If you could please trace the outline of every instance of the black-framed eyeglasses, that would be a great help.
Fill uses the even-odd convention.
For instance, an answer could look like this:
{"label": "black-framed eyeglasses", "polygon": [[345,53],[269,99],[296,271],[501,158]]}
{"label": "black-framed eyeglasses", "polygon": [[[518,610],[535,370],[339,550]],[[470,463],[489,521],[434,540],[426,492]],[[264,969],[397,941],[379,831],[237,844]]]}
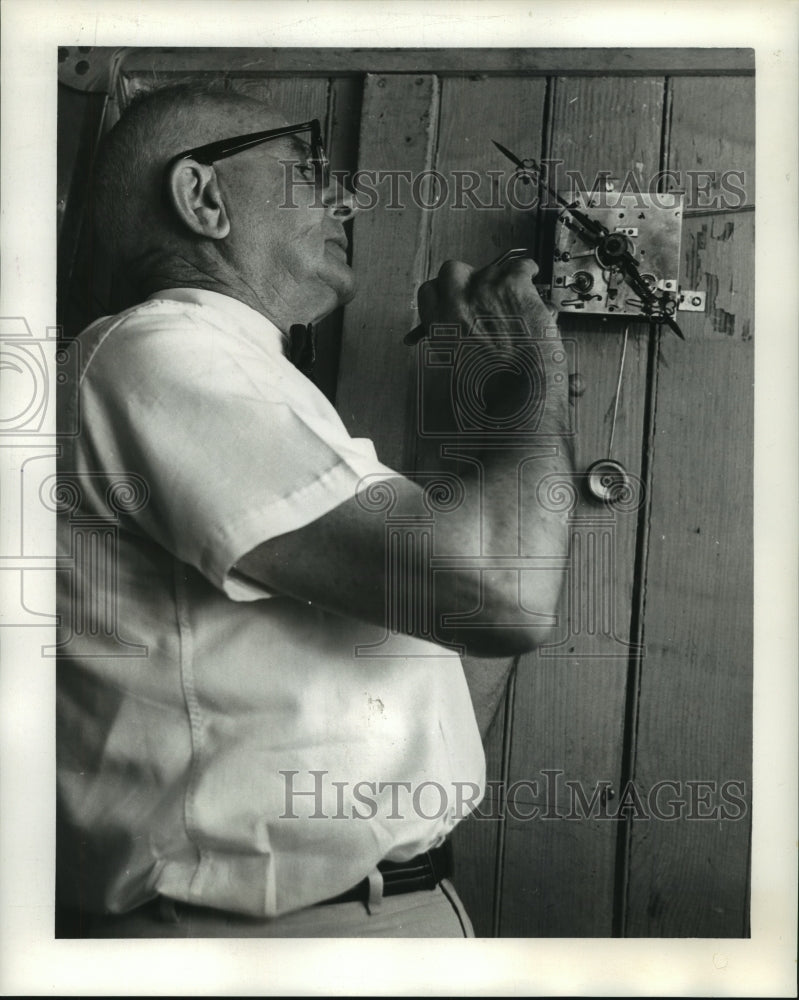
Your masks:
{"label": "black-framed eyeglasses", "polygon": [[330,183],[330,173],[329,162],[323,145],[321,126],[318,118],[298,124],[231,137],[213,142],[184,151],[173,157],[169,162],[166,169],[166,176],[176,163],[183,159],[190,158],[207,165],[250,149],[271,140],[287,136],[309,133],[310,141],[305,145],[310,153],[299,166],[300,170],[311,166],[313,173],[312,181],[319,192],[324,191]]}

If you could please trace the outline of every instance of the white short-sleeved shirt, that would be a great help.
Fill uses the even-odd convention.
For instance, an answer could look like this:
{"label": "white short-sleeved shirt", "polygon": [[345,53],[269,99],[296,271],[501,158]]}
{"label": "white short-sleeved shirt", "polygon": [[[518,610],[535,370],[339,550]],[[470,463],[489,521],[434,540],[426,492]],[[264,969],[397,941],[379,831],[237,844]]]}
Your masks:
{"label": "white short-sleeved shirt", "polygon": [[58,667],[59,889],[63,903],[94,911],[125,912],[160,894],[188,902],[270,917],[334,896],[359,882],[383,859],[402,861],[438,843],[482,794],[485,760],[460,662],[457,655],[415,638],[393,636],[389,656],[379,656],[384,631],[257,587],[230,574],[237,561],[260,542],[310,523],[357,493],[364,476],[396,474],[379,462],[370,441],[351,438],[328,400],[283,356],[280,331],[262,316],[237,300],[207,290],[177,289],[160,292],[138,307],[95,323],[81,335],[78,392],[60,394],[69,428],[79,418],[80,434],[65,440],[59,472],[73,506],[58,527],[64,568],[58,573],[62,648]]}

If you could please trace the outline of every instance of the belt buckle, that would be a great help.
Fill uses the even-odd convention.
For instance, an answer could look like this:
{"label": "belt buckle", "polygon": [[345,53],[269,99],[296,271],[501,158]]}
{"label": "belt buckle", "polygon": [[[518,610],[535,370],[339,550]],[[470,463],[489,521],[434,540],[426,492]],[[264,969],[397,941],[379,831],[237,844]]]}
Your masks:
{"label": "belt buckle", "polygon": [[[382,878],[382,896],[389,896],[424,890],[433,890],[441,880],[452,876],[452,849],[450,841],[446,840],[440,847],[430,849],[405,862],[382,861],[376,867]],[[321,901],[317,905],[324,905],[353,901],[368,902],[371,895],[369,878],[365,878],[355,887],[330,899]]]}
{"label": "belt buckle", "polygon": [[406,862],[382,862],[377,866],[384,878],[384,895],[392,895],[425,889],[432,890],[444,878],[449,877],[452,868],[451,845],[449,841],[445,841],[440,847],[431,849]]}

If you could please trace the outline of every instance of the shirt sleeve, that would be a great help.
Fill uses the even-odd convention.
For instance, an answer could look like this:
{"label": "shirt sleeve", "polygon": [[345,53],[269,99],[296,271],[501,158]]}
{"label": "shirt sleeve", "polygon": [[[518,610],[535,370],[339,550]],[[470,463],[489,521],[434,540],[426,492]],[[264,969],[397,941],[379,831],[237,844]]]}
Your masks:
{"label": "shirt sleeve", "polygon": [[134,472],[146,483],[148,502],[132,515],[137,528],[186,563],[191,564],[234,600],[249,600],[269,596],[269,592],[230,573],[240,558],[264,541],[307,525],[354,496],[369,478],[398,475],[378,460],[370,440],[352,438],[325,397],[276,350],[262,349],[252,338],[202,321],[195,312],[173,307],[172,311],[142,310],[113,327],[93,353],[80,387],[82,454],[92,476]]}

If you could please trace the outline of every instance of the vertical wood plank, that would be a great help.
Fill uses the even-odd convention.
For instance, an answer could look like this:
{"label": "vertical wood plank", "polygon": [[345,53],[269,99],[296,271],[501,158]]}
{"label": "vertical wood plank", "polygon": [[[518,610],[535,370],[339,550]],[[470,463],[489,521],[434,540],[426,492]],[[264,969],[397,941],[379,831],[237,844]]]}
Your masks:
{"label": "vertical wood plank", "polygon": [[[459,259],[480,268],[512,246],[534,246],[535,212],[519,210],[507,196],[507,184],[514,170],[490,141],[493,137],[526,156],[540,157],[544,117],[545,81],[539,78],[446,78],[441,85],[441,122],[435,166],[449,194],[440,207],[429,211],[430,251],[429,275],[434,276],[446,259]],[[490,787],[480,815],[468,820],[457,833],[458,890],[463,895],[478,934],[492,935],[496,892],[496,858],[501,845],[503,820],[498,817],[498,793]],[[503,756],[506,722],[504,707],[491,729],[486,745],[487,780],[499,783],[507,766]],[[417,437],[415,467],[420,470],[443,470],[458,473],[458,463],[441,457],[442,443],[455,443],[452,437],[442,439]],[[502,676],[506,662],[470,659],[466,669]],[[473,171],[475,175],[473,195],[466,193],[473,181],[466,179]]]}
{"label": "vertical wood plank", "polygon": [[[664,338],[659,368],[653,464],[655,482],[646,573],[646,657],[641,674],[635,773],[635,786],[645,792],[666,779],[676,784],[660,798],[677,800],[683,820],[633,822],[630,845],[626,935],[731,937],[746,936],[751,753],[753,359],[751,297],[753,266],[752,215],[735,213],[691,219],[680,281],[693,281],[697,271],[719,291],[708,300],[708,312],[685,322],[686,344]],[[701,166],[710,170],[741,169],[753,178],[754,81],[697,78],[673,82],[672,164],[685,171]],[[722,292],[734,303],[730,321],[718,322]],[[700,256],[694,234],[705,233]]]}
{"label": "vertical wood plank", "polygon": [[[347,178],[351,178],[357,168],[358,144],[363,80],[359,77],[338,77],[330,80],[329,100],[327,120],[327,149],[332,173],[346,187]],[[338,310],[317,327],[316,360],[313,373],[313,381],[331,401],[335,402],[341,347],[343,316],[342,310]],[[352,262],[352,223],[347,223],[346,227],[350,244],[348,252]]]}
{"label": "vertical wood plank", "polygon": [[[702,313],[681,312],[679,321],[687,339],[719,337],[751,338],[754,294],[753,265],[755,182],[754,142],[755,102],[755,80],[748,78],[698,78],[672,80],[673,104],[670,163],[686,193],[686,214],[682,245],[684,287],[707,292],[707,309]],[[746,210],[713,214],[713,208],[725,207]]]}
{"label": "vertical wood plank", "polygon": [[478,937],[490,937],[495,933],[493,924],[495,897],[497,888],[496,865],[500,842],[501,824],[498,818],[501,812],[500,797],[496,786],[501,781],[502,767],[502,753],[506,721],[505,707],[503,703],[489,730],[485,742],[488,787],[485,798],[476,811],[456,827],[452,835],[455,864],[454,883],[471,919]]}
{"label": "vertical wood plank", "polygon": [[301,122],[314,117],[325,120],[328,104],[328,92],[329,82],[326,76],[310,77],[255,76],[251,77],[237,77],[231,81],[231,89],[244,93],[253,98],[273,105],[290,122]]}
{"label": "vertical wood plank", "polygon": [[[430,274],[435,275],[443,261],[453,257],[477,267],[484,266],[508,248],[530,244],[535,230],[535,212],[518,208],[508,190],[515,169],[490,141],[496,139],[523,156],[540,158],[544,116],[545,80],[518,77],[480,78],[446,78],[442,81],[441,122],[435,168],[447,179],[450,197],[440,208],[431,212]],[[472,197],[466,190],[469,183],[462,174],[475,170],[479,176]],[[517,199],[522,204],[523,189],[519,189]]]}
{"label": "vertical wood plank", "polygon": [[706,308],[704,312],[680,312],[678,319],[686,338],[708,340],[713,338],[751,340],[753,336],[754,292],[753,271],[754,213],[730,213],[685,219],[682,240],[682,283],[685,288],[706,292]]}
{"label": "vertical wood plank", "polygon": [[[751,767],[752,568],[751,564],[752,344],[711,341],[664,345],[659,384],[654,466],[658,486],[653,501],[647,576],[646,629],[647,656],[641,682],[635,784],[645,792],[666,779],[676,784],[660,798],[682,800],[683,821],[651,821],[632,824],[626,935],[737,937],[745,934]],[[723,801],[722,786],[730,780],[742,783],[734,793],[748,804],[741,809]],[[689,781],[713,782],[705,792],[692,790]],[[700,793],[710,804],[698,803]]]}
{"label": "vertical wood plank", "polygon": [[[377,184],[379,200],[375,207],[356,215],[353,226],[353,264],[356,274],[364,276],[364,285],[354,300],[345,309],[337,405],[343,420],[353,435],[373,437],[380,459],[401,471],[408,470],[412,449],[412,353],[401,341],[413,324],[416,291],[424,276],[427,247],[425,213],[412,199],[407,182],[398,181],[397,197],[392,199],[389,179]],[[367,75],[364,87],[359,153],[359,169],[388,172],[403,170],[414,176],[432,166],[438,112],[438,81],[434,76],[402,75]]]}
{"label": "vertical wood plank", "polygon": [[[551,814],[568,816],[571,804],[566,781],[579,782],[588,797],[604,781],[618,788],[621,772],[637,528],[636,512],[621,513],[581,498],[573,512],[571,564],[559,611],[562,635],[556,648],[542,648],[522,660],[519,668],[509,783],[536,781],[539,788],[520,785],[516,795],[518,816],[508,818],[502,935],[511,936],[609,936],[612,932],[617,824],[603,820],[569,819],[525,820],[521,815],[546,805],[546,769],[562,773],[550,779],[557,806]],[[563,160],[562,170],[580,170],[590,186],[597,172],[620,177],[633,170],[643,189],[659,167],[664,81],[651,78],[572,78],[554,80],[550,158]],[[588,388],[576,404],[576,469],[581,473],[595,460],[608,457],[609,431],[624,329],[621,321],[562,316],[563,338],[574,340],[576,366]],[[646,329],[631,324],[613,455],[633,476],[640,476],[648,346]],[[603,602],[612,609],[612,627],[591,626],[590,611]]]}
{"label": "vertical wood plank", "polygon": [[93,155],[94,147],[103,113],[104,95],[74,91],[64,85],[58,85],[57,213],[57,325],[62,326],[65,337],[73,337],[96,316],[106,296],[99,299],[91,277],[91,219],[87,217],[91,195],[88,165]]}
{"label": "vertical wood plank", "polygon": [[[694,209],[708,209],[707,201],[723,197],[730,208],[735,205],[754,207],[755,202],[755,79],[751,77],[697,77],[671,79],[672,105],[671,140],[669,155],[669,168],[677,172]],[[727,176],[731,171],[740,172],[744,176]],[[732,193],[734,188],[742,188],[742,195]]]}

